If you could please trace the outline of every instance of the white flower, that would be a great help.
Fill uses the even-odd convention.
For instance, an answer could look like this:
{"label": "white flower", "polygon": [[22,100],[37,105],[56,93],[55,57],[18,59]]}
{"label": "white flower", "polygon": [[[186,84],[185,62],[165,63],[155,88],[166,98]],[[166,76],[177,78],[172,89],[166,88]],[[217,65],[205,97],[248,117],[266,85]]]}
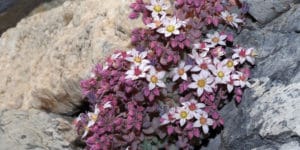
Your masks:
{"label": "white flower", "polygon": [[163,71],[157,72],[155,68],[153,67],[151,67],[148,75],[146,75],[147,82],[148,80],[149,82],[149,90],[151,90],[155,88],[156,86],[161,87],[166,87],[166,86],[162,80],[163,79],[165,75],[165,71]]}
{"label": "white flower", "polygon": [[240,72],[235,72],[238,74],[233,74],[232,77],[234,80],[234,84],[235,86],[239,86],[243,88],[243,87],[248,86],[246,87],[251,87],[251,85],[248,81],[247,82],[248,78],[244,73]]}
{"label": "white flower", "polygon": [[195,50],[197,49],[193,49],[192,52],[192,54],[188,54],[190,58],[195,59],[193,60],[200,58],[201,58],[201,54],[200,56],[199,53]]}
{"label": "white flower", "polygon": [[111,108],[112,107],[111,102],[112,101],[107,101],[109,102],[106,102],[103,106],[104,109],[109,108]]}
{"label": "white flower", "polygon": [[113,60],[118,58],[122,55],[121,54],[120,52],[116,53],[115,53],[111,55],[111,57]]}
{"label": "white flower", "polygon": [[209,51],[212,46],[207,44],[208,43],[202,42],[201,43],[197,43],[193,45],[193,50],[196,49],[202,50],[201,51],[200,57],[201,55],[201,57],[205,57]]}
{"label": "white flower", "polygon": [[172,34],[177,35],[180,33],[179,28],[181,27],[182,23],[175,18],[177,17],[169,18],[166,17],[163,21],[162,24],[163,22],[163,27],[162,27],[158,29],[157,28],[157,32],[158,32],[165,35],[165,37],[168,37],[172,35]]}
{"label": "white flower", "polygon": [[195,51],[197,50],[192,50],[192,54],[189,54],[190,57],[195,60],[195,61],[197,65],[192,68],[191,71],[193,72],[197,72],[201,71],[204,72],[208,72],[209,74],[209,70],[207,70],[211,67],[213,67],[211,58],[209,57],[203,57],[199,55],[200,54]]}
{"label": "white flower", "polygon": [[175,122],[176,120],[175,115],[176,109],[175,108],[171,108],[168,113],[166,113],[163,115],[162,115],[161,119],[162,117],[162,121],[161,125],[163,125]]}
{"label": "white flower", "polygon": [[226,67],[225,67],[220,63],[215,66],[217,67],[211,67],[209,68],[216,77],[215,78],[215,83],[225,84],[230,81],[230,75],[231,71]]}
{"label": "white flower", "polygon": [[214,32],[214,34],[207,34],[208,39],[205,39],[204,42],[211,43],[209,44],[213,47],[217,45],[226,45],[225,40],[227,36],[225,35],[221,35],[217,32]]}
{"label": "white flower", "polygon": [[148,64],[151,62],[148,60],[144,58],[147,56],[147,52],[146,51],[142,52],[139,52],[134,49],[128,52],[131,57],[127,57],[126,60],[132,62],[136,65],[144,64]]}
{"label": "white flower", "polygon": [[231,15],[228,11],[223,11],[222,13],[221,11],[221,16],[226,22],[232,26],[236,27],[236,28],[238,27],[238,23],[242,23],[243,21],[241,19],[237,18],[237,14],[232,13]]}
{"label": "white flower", "polygon": [[98,118],[98,117],[100,110],[98,107],[97,103],[95,106],[95,109],[93,113],[89,112],[88,111],[88,115],[89,121],[87,126],[88,128],[94,125]]}
{"label": "white flower", "polygon": [[126,77],[124,78],[134,80],[141,78],[145,78],[146,77],[146,73],[150,68],[150,66],[146,64],[142,64],[140,65],[131,65],[130,70],[126,71]]}
{"label": "white flower", "polygon": [[191,69],[192,66],[190,65],[185,65],[185,62],[183,61],[181,61],[178,67],[173,69],[173,72],[174,76],[173,77],[173,81],[175,81],[179,79],[180,78],[184,80],[187,80],[187,74],[186,72]]}
{"label": "white flower", "polygon": [[231,74],[228,82],[227,83],[227,90],[230,94],[233,90],[234,86],[234,81],[232,77],[232,74]]}
{"label": "white flower", "polygon": [[151,29],[155,29],[161,26],[162,24],[162,22],[165,18],[165,16],[160,16],[162,17],[157,16],[155,17],[153,17],[153,19],[152,23],[147,24],[146,26],[150,28]]}
{"label": "white flower", "polygon": [[235,66],[239,63],[238,62],[231,59],[224,59],[221,63],[222,65],[232,72],[233,71],[235,70]]}
{"label": "white flower", "polygon": [[218,46],[213,49],[211,51],[212,56],[219,58],[225,55],[226,53],[224,48],[220,46]]}
{"label": "white flower", "polygon": [[202,108],[206,107],[204,106],[206,105],[202,103],[198,103],[195,99],[192,99],[192,100],[185,102],[182,103],[183,107],[184,107],[195,117],[200,116],[198,115],[202,112]]}
{"label": "white flower", "polygon": [[179,20],[177,20],[182,27],[186,27],[187,23],[188,23],[189,19],[187,19],[183,21],[178,19]]}
{"label": "white flower", "polygon": [[170,7],[166,4],[165,4],[163,0],[151,0],[151,5],[146,6],[147,9],[153,12],[151,13],[152,17],[157,17],[155,16],[162,15],[162,16],[166,15],[166,12],[165,11]]}
{"label": "white flower", "polygon": [[184,126],[187,120],[192,119],[193,117],[193,116],[187,109],[183,107],[179,107],[177,110],[177,114],[176,112],[175,117],[178,121],[179,119],[180,125],[180,126]]}
{"label": "white flower", "polygon": [[209,126],[212,126],[213,124],[213,120],[210,118],[208,118],[208,114],[205,112],[201,113],[196,119],[198,119],[194,122],[193,127],[202,127],[203,132],[206,134],[209,132]]}
{"label": "white flower", "polygon": [[198,75],[194,74],[193,73],[192,78],[194,82],[191,83],[187,86],[192,89],[197,89],[197,95],[200,97],[202,94],[204,90],[208,92],[213,92],[212,88],[210,84],[214,83],[213,82],[213,77],[209,74],[211,73],[205,72],[200,72],[200,74]]}
{"label": "white flower", "polygon": [[85,138],[88,134],[89,130],[89,127],[85,126],[84,128],[84,132],[81,138]]}
{"label": "white flower", "polygon": [[212,61],[210,57],[203,57],[205,58],[199,57],[201,58],[196,58],[195,60],[197,65],[192,68],[191,71],[195,72],[202,71],[200,72],[205,72],[209,73],[209,68],[212,68],[213,66]]}
{"label": "white flower", "polygon": [[119,53],[115,53],[113,54],[109,57],[108,58],[103,66],[103,69],[106,70],[108,69],[109,65],[107,64],[112,63],[116,60],[114,59],[116,59],[120,57],[121,56],[121,52],[117,52]]}
{"label": "white flower", "polygon": [[253,65],[254,65],[255,61],[255,60],[254,56],[256,55],[253,48],[246,49],[241,47],[237,48],[232,50],[235,52],[232,56],[233,59],[238,60],[239,63],[242,64],[247,60],[247,61]]}

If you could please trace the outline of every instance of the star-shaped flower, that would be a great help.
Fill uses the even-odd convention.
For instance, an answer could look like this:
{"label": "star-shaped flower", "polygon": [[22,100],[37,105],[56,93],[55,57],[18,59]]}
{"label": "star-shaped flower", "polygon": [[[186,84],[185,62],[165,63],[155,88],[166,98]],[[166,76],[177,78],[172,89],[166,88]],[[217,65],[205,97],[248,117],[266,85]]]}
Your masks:
{"label": "star-shaped flower", "polygon": [[213,67],[212,61],[210,57],[203,57],[205,58],[200,57],[195,59],[197,65],[192,68],[191,71],[194,72],[200,72],[198,71],[210,73],[209,71],[210,70],[208,69]]}
{"label": "star-shaped flower", "polygon": [[129,70],[125,73],[126,75],[126,77],[124,78],[134,80],[141,78],[145,78],[146,77],[146,73],[150,68],[150,66],[146,64],[141,64],[139,65],[131,65],[130,70]]}
{"label": "star-shaped flower", "polygon": [[161,26],[163,21],[165,18],[165,16],[160,16],[162,17],[157,16],[155,17],[153,17],[153,21],[145,26],[149,27],[151,29],[155,29]]}
{"label": "star-shaped flower", "polygon": [[175,108],[171,108],[168,112],[163,115],[162,114],[161,121],[161,125],[163,125],[175,122],[176,120],[175,116],[176,110]]}
{"label": "star-shaped flower", "polygon": [[198,119],[194,122],[193,127],[202,127],[203,132],[206,134],[209,132],[209,126],[212,126],[213,124],[213,120],[210,118],[208,118],[208,114],[206,112],[202,112],[196,119]]}
{"label": "star-shaped flower", "polygon": [[95,109],[93,113],[92,112],[88,112],[88,115],[89,121],[87,125],[88,128],[94,125],[98,118],[98,116],[100,112],[100,110],[97,104],[95,105]]}
{"label": "star-shaped flower", "polygon": [[223,66],[222,63],[218,63],[217,65],[216,63],[216,67],[211,67],[209,68],[215,76],[215,83],[218,84],[218,83],[221,84],[225,84],[230,81],[230,75],[231,71],[226,67]]}
{"label": "star-shaped flower", "polygon": [[153,12],[151,13],[152,17],[157,17],[159,15],[165,16],[166,14],[166,12],[165,11],[170,7],[166,4],[165,4],[163,0],[151,0],[151,5],[147,5],[146,8],[151,11]]}
{"label": "star-shaped flower", "polygon": [[204,106],[206,105],[202,103],[198,103],[195,99],[191,99],[193,100],[187,101],[182,103],[183,107],[184,107],[195,117],[199,116],[200,113],[202,113],[202,108],[206,107]]}
{"label": "star-shaped flower", "polygon": [[175,117],[178,121],[179,119],[180,126],[184,126],[186,123],[186,121],[193,118],[193,115],[184,107],[179,107],[177,110],[177,114],[176,112]]}
{"label": "star-shaped flower", "polygon": [[213,92],[212,88],[210,84],[212,84],[214,80],[212,76],[207,72],[200,72],[200,74],[198,75],[194,74],[193,73],[192,78],[194,82],[193,82],[188,85],[189,88],[193,89],[197,89],[197,95],[200,97],[202,95],[203,91],[212,92]]}
{"label": "star-shaped flower", "polygon": [[254,56],[256,55],[253,48],[246,49],[241,47],[237,48],[232,50],[235,52],[232,56],[233,59],[238,61],[241,64],[243,64],[246,60],[253,65],[254,65],[255,61],[255,60]]}
{"label": "star-shaped flower", "polygon": [[226,22],[232,26],[237,28],[238,27],[238,23],[242,23],[244,21],[242,20],[237,17],[237,14],[231,13],[230,13],[227,11],[223,11],[222,13],[221,11],[221,16]]}
{"label": "star-shaped flower", "polygon": [[175,17],[171,18],[166,17],[162,22],[163,24],[163,26],[158,29],[157,28],[157,32],[158,32],[165,35],[165,37],[168,37],[172,35],[172,34],[176,35],[180,34],[179,28],[182,26],[182,21],[177,21],[179,20]]}
{"label": "star-shaped flower", "polygon": [[166,87],[165,83],[161,80],[163,79],[165,75],[165,71],[158,71],[160,72],[156,71],[157,70],[153,67],[151,67],[148,75],[146,75],[146,78],[149,83],[149,90],[151,90],[155,88],[156,86],[160,87],[164,87],[162,88]]}
{"label": "star-shaped flower", "polygon": [[183,61],[181,61],[178,67],[173,69],[173,81],[175,81],[179,79],[180,78],[183,80],[187,80],[187,74],[186,72],[191,69],[192,66],[190,65],[185,65],[185,62]]}
{"label": "star-shaped flower", "polygon": [[201,57],[205,57],[209,51],[212,47],[212,46],[204,42],[200,42],[202,43],[197,43],[193,45],[193,50],[196,49],[196,50],[200,50],[200,55]]}
{"label": "star-shaped flower", "polygon": [[243,88],[243,87],[248,86],[246,87],[251,87],[251,84],[248,82],[248,78],[244,73],[240,72],[237,71],[236,74],[233,74],[232,77],[234,80],[234,84],[235,86],[239,86]]}
{"label": "star-shaped flower", "polygon": [[225,40],[227,36],[228,35],[221,35],[217,32],[214,32],[214,34],[207,34],[208,39],[205,39],[204,42],[206,42],[210,44],[210,46],[215,47],[217,45],[224,45],[224,46],[226,45]]}
{"label": "star-shaped flower", "polygon": [[134,49],[128,52],[128,54],[132,56],[130,56],[126,57],[126,60],[132,62],[136,65],[145,64],[149,64],[150,62],[150,61],[146,59],[147,53],[146,51],[142,52],[137,51]]}

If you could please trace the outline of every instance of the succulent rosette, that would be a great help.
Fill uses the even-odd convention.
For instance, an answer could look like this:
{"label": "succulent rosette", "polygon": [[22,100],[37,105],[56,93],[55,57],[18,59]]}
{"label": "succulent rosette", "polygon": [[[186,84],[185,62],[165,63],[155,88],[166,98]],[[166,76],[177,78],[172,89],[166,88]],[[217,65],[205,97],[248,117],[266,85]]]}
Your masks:
{"label": "succulent rosette", "polygon": [[255,52],[253,48],[245,48],[233,45],[234,30],[242,25],[245,12],[232,13],[229,11],[243,9],[243,5],[239,6],[224,0],[177,0],[172,2],[161,0],[152,0],[148,3],[141,0],[137,0],[131,4],[132,12],[129,17],[135,20],[140,14],[145,26],[144,28],[137,28],[132,31],[132,45],[136,48],[125,51],[117,51],[102,64],[98,64],[94,67],[91,77],[81,82],[83,96],[87,98],[90,105],[90,112],[81,113],[75,122],[78,132],[86,144],[86,148],[91,150],[106,149],[170,149],[174,148],[187,149],[194,149],[201,146],[203,140],[209,138],[211,133],[216,132],[224,123],[219,111],[226,102],[234,99],[239,104],[245,87],[252,87],[248,80],[250,76],[250,68],[254,63]]}

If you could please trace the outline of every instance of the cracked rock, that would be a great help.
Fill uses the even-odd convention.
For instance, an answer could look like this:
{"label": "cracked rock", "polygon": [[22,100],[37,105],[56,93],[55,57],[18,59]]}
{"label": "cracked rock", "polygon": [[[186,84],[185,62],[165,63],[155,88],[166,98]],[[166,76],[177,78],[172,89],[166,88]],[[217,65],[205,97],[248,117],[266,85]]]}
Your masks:
{"label": "cracked rock", "polygon": [[237,38],[235,42],[246,47],[255,47],[258,54],[256,65],[252,71],[253,73],[252,77],[255,82],[253,88],[245,91],[242,103],[237,106],[231,103],[223,108],[222,112],[225,122],[225,127],[221,134],[221,140],[219,148],[225,150],[234,149],[249,150],[247,149],[260,150],[276,150],[280,149],[296,150],[300,149],[300,114],[300,80],[299,76],[300,72],[300,37],[298,31],[300,11],[300,4],[296,4],[288,11],[271,21],[264,27],[260,29],[244,29]]}
{"label": "cracked rock", "polygon": [[297,0],[241,0],[241,2],[245,2],[249,4],[250,10],[249,8],[249,13],[260,23],[264,24],[269,22],[283,13],[290,9],[290,8],[292,4],[300,2]]}

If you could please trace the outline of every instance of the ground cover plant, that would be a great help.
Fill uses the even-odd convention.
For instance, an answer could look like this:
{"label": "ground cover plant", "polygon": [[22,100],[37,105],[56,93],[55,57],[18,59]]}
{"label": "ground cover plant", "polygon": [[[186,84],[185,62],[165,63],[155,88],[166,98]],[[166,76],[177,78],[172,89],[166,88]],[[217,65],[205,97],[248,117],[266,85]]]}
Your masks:
{"label": "ground cover plant", "polygon": [[147,2],[137,0],[130,6],[133,12],[128,16],[132,19],[141,18],[144,24],[144,28],[133,29],[131,38],[134,49],[117,51],[102,63],[97,64],[91,73],[91,77],[81,82],[83,96],[87,98],[91,108],[89,112],[81,113],[75,121],[78,132],[86,144],[86,148],[91,150],[106,149],[191,149],[201,147],[202,141],[209,138],[210,134],[224,125],[224,121],[219,113],[220,109],[233,98],[237,104],[241,102],[244,88],[251,86],[248,80],[250,76],[250,68],[254,63],[254,48],[247,48],[237,45],[233,45],[234,35],[231,31],[239,30],[244,23],[244,16],[247,10],[247,5],[231,0],[178,0],[174,1],[154,0]]}

